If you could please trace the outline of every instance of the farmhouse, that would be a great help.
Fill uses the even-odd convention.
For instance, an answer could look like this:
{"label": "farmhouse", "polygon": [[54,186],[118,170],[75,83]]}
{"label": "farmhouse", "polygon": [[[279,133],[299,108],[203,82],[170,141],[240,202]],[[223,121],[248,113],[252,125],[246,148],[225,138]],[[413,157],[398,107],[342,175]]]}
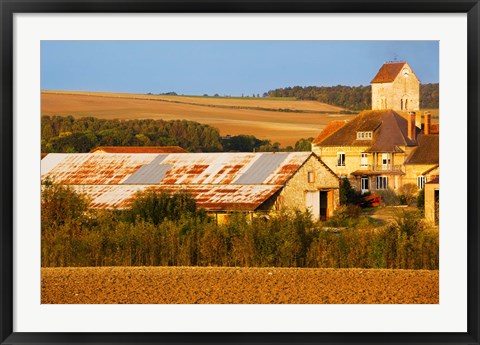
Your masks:
{"label": "farmhouse", "polygon": [[408,188],[417,190],[424,188],[425,183],[439,176],[439,138],[437,134],[431,134],[429,127],[430,121],[430,115],[427,111],[424,115],[425,121],[424,131],[415,126],[417,113],[411,112],[406,119],[393,110],[372,110],[362,112],[348,123],[335,123],[327,127],[312,143],[312,150],[340,177],[348,177],[353,187],[364,193],[372,191],[391,189],[397,191]]}
{"label": "farmhouse", "polygon": [[420,82],[411,68],[406,62],[386,62],[380,69],[371,82],[372,94],[372,110],[377,110],[392,109],[398,111],[414,111],[419,110],[420,104],[420,98],[419,94],[420,86]]}
{"label": "farmhouse", "polygon": [[90,207],[98,209],[124,209],[129,207],[137,192],[147,190],[172,193],[178,191],[188,192],[195,198],[197,205],[212,213],[223,214],[232,211],[254,212],[261,211],[267,212],[286,209],[310,210],[315,218],[325,219],[333,214],[339,199],[339,179],[315,154],[308,152],[294,152],[292,153],[183,153],[163,154],[141,153],[124,153],[48,154],[41,162],[42,181],[48,180],[70,186],[79,192],[86,194],[91,200]]}
{"label": "farmhouse", "polygon": [[362,112],[349,122],[336,121],[329,123],[316,139],[312,143],[312,150],[340,177],[348,178],[354,187],[363,193],[390,189],[401,193],[412,192],[423,189],[426,183],[437,178],[439,174],[439,135],[438,125],[432,125],[430,112],[424,112],[422,125],[421,116],[414,111],[419,109],[419,81],[409,65],[405,62],[386,62],[380,69],[372,81],[372,110]]}

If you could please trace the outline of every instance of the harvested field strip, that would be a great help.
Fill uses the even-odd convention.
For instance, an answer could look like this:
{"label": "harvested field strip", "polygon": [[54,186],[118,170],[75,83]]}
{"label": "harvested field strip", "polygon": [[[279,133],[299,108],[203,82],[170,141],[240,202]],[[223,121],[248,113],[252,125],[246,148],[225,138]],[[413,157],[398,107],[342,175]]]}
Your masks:
{"label": "harvested field strip", "polygon": [[98,97],[117,98],[166,102],[211,107],[238,109],[244,109],[270,111],[284,111],[296,113],[351,113],[343,108],[315,101],[302,101],[291,98],[262,98],[218,97],[196,96],[181,96],[159,95],[98,92],[64,91],[42,91],[42,94],[61,95]]}
{"label": "harvested field strip", "polygon": [[227,304],[439,304],[439,271],[411,270],[337,269],[256,268],[184,267],[89,267],[87,268],[42,268],[42,304]]}
{"label": "harvested field strip", "polygon": [[[138,99],[159,102],[164,102],[197,106],[217,108],[230,109],[254,110],[274,112],[287,112],[294,113],[317,114],[352,114],[352,112],[344,111],[333,111],[311,110],[301,110],[289,108],[269,108],[256,106],[234,105],[210,104],[193,102],[189,102],[176,100],[171,100],[158,98],[140,97],[135,97],[133,96],[129,97],[125,96],[119,98],[138,100]],[[117,96],[100,95],[94,94],[93,93],[92,97],[103,97],[112,98]],[[75,95],[74,93],[69,95]]]}

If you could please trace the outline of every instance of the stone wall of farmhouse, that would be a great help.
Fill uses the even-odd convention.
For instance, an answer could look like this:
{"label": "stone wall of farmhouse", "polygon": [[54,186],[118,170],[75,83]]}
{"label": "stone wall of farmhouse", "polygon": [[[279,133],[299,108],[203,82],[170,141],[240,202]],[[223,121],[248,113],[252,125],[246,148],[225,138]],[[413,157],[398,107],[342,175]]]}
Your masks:
{"label": "stone wall of farmhouse", "polygon": [[[339,179],[313,156],[307,160],[307,161],[287,183],[275,199],[275,204],[272,209],[282,209],[286,208],[291,209],[298,209],[302,211],[306,211],[306,191],[332,190],[333,198],[332,202],[333,206],[333,209],[336,209],[339,203]],[[314,178],[313,182],[308,182],[308,173],[310,172],[314,174]]]}
{"label": "stone wall of farmhouse", "polygon": [[[367,154],[367,163],[368,167],[362,167],[361,162],[361,154],[366,151],[369,147],[358,147],[354,146],[348,147],[319,147],[313,144],[312,149],[332,171],[334,171],[339,177],[344,176],[348,177],[351,184],[357,190],[361,190],[361,181],[360,176],[356,177],[350,174],[356,171],[361,170],[370,170],[371,166],[381,166],[381,153],[376,157],[372,153]],[[404,175],[390,174],[386,171],[380,175],[388,177],[388,189],[397,190],[407,184],[413,184],[417,185],[417,177],[427,170],[434,167],[436,165],[404,165],[405,160],[409,155],[411,151],[411,147],[399,147],[406,153],[394,153],[391,157],[391,164],[395,166],[401,166],[401,170],[405,173]],[[345,153],[345,166],[337,166],[337,157],[338,153]],[[374,191],[376,188],[376,177],[371,175],[369,183],[370,190]],[[434,170],[427,175],[427,183],[429,180],[428,176],[438,176],[438,170]]]}
{"label": "stone wall of farmhouse", "polygon": [[[327,166],[339,176],[349,176],[353,172],[360,169],[361,161],[361,153],[366,151],[369,147],[368,146],[362,147],[358,146],[341,147],[343,146],[335,147],[323,147],[319,148],[313,144],[312,147],[313,152],[317,154]],[[337,166],[337,156],[340,152],[345,154],[345,166]],[[373,164],[373,154],[367,154],[368,164]]]}
{"label": "stone wall of farmhouse", "polygon": [[[423,164],[421,165],[405,165],[405,174],[403,177],[403,184],[413,184],[417,185],[417,178],[423,174],[424,172],[433,168],[437,165],[433,164]],[[437,167],[424,176],[428,177],[427,178],[427,182],[428,182],[435,177],[439,176],[439,168]]]}
{"label": "stone wall of farmhouse", "polygon": [[389,83],[372,83],[372,110],[391,109],[398,111],[415,111],[419,110],[420,100],[419,92],[420,84],[417,78],[409,67],[407,67],[410,71],[409,76],[405,78],[402,72],[399,73],[393,82]]}

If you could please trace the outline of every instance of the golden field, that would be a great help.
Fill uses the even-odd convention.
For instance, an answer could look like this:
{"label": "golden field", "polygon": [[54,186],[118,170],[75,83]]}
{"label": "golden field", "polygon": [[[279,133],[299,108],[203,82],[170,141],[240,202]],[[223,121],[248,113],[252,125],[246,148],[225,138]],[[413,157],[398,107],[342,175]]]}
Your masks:
{"label": "golden field", "polygon": [[86,267],[82,268],[41,268],[41,304],[236,304],[439,304],[439,271],[421,270],[340,269],[288,268],[237,268],[215,267]]}
{"label": "golden field", "polygon": [[269,139],[273,142],[280,142],[282,146],[293,145],[301,138],[316,137],[329,121],[336,120],[351,120],[352,115],[341,114],[344,109],[315,101],[299,101],[287,98],[237,98],[151,95],[115,93],[83,92],[65,91],[42,91],[41,98],[41,115],[57,115],[64,116],[71,115],[75,117],[90,116],[107,119],[157,119],[170,120],[183,119],[211,125],[219,129],[221,135],[231,135],[246,134],[253,135],[260,139]]}

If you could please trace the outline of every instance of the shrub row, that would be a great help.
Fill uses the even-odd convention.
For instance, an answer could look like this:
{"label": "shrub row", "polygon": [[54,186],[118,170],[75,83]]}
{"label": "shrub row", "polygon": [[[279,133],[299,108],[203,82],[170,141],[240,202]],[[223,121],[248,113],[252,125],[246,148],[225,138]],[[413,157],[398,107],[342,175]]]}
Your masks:
{"label": "shrub row", "polygon": [[[358,208],[351,206],[342,207],[334,218],[325,223],[313,222],[309,214],[298,212],[286,212],[264,217],[252,217],[239,213],[232,213],[225,224],[218,224],[195,206],[188,195],[157,196],[146,194],[138,198],[130,211],[88,211],[85,200],[66,187],[48,185],[44,187],[42,205],[42,267],[88,266],[201,266],[284,267],[368,268],[438,269],[438,230],[428,228],[417,212],[402,212],[396,221],[382,227],[374,226],[369,219],[359,215]],[[163,217],[155,216],[165,212],[164,208],[169,210]]]}

